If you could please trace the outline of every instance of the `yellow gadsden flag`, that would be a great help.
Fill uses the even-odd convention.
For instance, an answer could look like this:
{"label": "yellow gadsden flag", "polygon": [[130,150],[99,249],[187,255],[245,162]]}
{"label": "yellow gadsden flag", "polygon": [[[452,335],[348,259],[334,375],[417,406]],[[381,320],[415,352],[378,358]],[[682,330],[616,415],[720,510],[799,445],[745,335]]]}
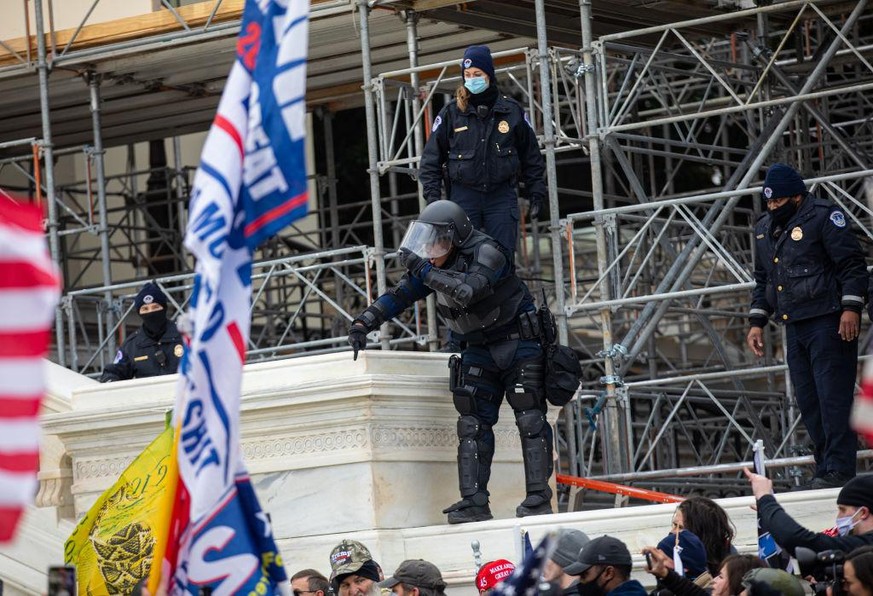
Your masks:
{"label": "yellow gadsden flag", "polygon": [[76,565],[79,595],[94,595],[129,594],[140,580],[148,577],[154,544],[153,526],[167,516],[160,515],[161,497],[165,489],[173,439],[173,428],[168,426],[128,467],[112,487],[102,494],[88,512],[80,521],[65,544],[65,563]]}

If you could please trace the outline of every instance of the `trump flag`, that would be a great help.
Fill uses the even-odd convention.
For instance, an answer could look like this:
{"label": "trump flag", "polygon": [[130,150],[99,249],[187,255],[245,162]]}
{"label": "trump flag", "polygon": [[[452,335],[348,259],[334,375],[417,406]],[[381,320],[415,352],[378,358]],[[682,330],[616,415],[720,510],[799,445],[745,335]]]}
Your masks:
{"label": "trump flag", "polygon": [[304,144],[305,136],[305,71],[308,42],[308,2],[304,0],[247,0],[244,12],[236,58],[204,147],[192,191],[186,245],[197,260],[196,275],[189,308],[180,326],[186,339],[175,408],[177,477],[166,506],[171,513],[164,533],[158,536],[150,581],[151,589],[164,588],[171,594],[198,594],[202,588],[211,588],[214,594],[268,594],[288,589],[283,563],[274,543],[268,517],[259,506],[241,457],[239,442],[240,396],[242,371],[250,327],[251,275],[252,251],[269,236],[306,214],[307,202]]}

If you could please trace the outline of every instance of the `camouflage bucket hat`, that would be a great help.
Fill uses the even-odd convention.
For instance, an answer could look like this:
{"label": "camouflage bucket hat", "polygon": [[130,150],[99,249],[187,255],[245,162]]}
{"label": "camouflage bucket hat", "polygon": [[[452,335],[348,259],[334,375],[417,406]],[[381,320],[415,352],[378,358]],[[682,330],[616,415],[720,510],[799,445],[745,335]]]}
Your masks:
{"label": "camouflage bucket hat", "polygon": [[344,540],[333,549],[330,555],[331,572],[330,581],[333,582],[338,575],[344,575],[356,572],[368,561],[373,560],[370,552],[362,543],[352,540]]}

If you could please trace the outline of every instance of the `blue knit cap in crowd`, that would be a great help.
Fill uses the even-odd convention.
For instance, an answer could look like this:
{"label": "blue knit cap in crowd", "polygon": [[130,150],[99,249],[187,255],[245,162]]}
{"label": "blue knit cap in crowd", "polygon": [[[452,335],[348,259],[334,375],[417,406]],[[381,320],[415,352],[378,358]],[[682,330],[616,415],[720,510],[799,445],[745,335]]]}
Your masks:
{"label": "blue knit cap in crowd", "polygon": [[782,163],[777,163],[770,167],[766,175],[763,188],[763,197],[764,201],[806,194],[807,190],[805,183],[799,173],[791,167]]}
{"label": "blue knit cap in crowd", "polygon": [[156,283],[152,282],[148,282],[140,291],[136,297],[135,302],[135,309],[138,311],[145,304],[157,303],[166,309],[167,301],[167,297]]}
{"label": "blue knit cap in crowd", "polygon": [[[695,534],[688,530],[682,530],[678,535],[678,543],[681,548],[680,557],[685,568],[685,573],[687,577],[694,578],[706,571],[707,571],[707,555],[705,547],[700,539]],[[673,558],[673,549],[676,544],[677,538],[675,533],[670,533],[658,543],[658,548],[668,556]]]}
{"label": "blue knit cap in crowd", "polygon": [[491,84],[495,84],[495,74],[492,56],[489,47],[482,45],[475,45],[467,48],[464,55],[461,65],[462,74],[465,69],[474,67],[478,68],[487,74]]}

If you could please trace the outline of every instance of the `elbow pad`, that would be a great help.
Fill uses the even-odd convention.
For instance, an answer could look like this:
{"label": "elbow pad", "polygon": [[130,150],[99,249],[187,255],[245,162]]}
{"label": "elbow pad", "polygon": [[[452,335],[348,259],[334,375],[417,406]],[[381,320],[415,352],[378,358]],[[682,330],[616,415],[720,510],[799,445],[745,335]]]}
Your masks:
{"label": "elbow pad", "polygon": [[464,283],[465,274],[458,272],[441,269],[432,267],[425,275],[423,280],[426,286],[437,292],[450,296],[452,296],[453,292],[461,285],[468,285]]}

